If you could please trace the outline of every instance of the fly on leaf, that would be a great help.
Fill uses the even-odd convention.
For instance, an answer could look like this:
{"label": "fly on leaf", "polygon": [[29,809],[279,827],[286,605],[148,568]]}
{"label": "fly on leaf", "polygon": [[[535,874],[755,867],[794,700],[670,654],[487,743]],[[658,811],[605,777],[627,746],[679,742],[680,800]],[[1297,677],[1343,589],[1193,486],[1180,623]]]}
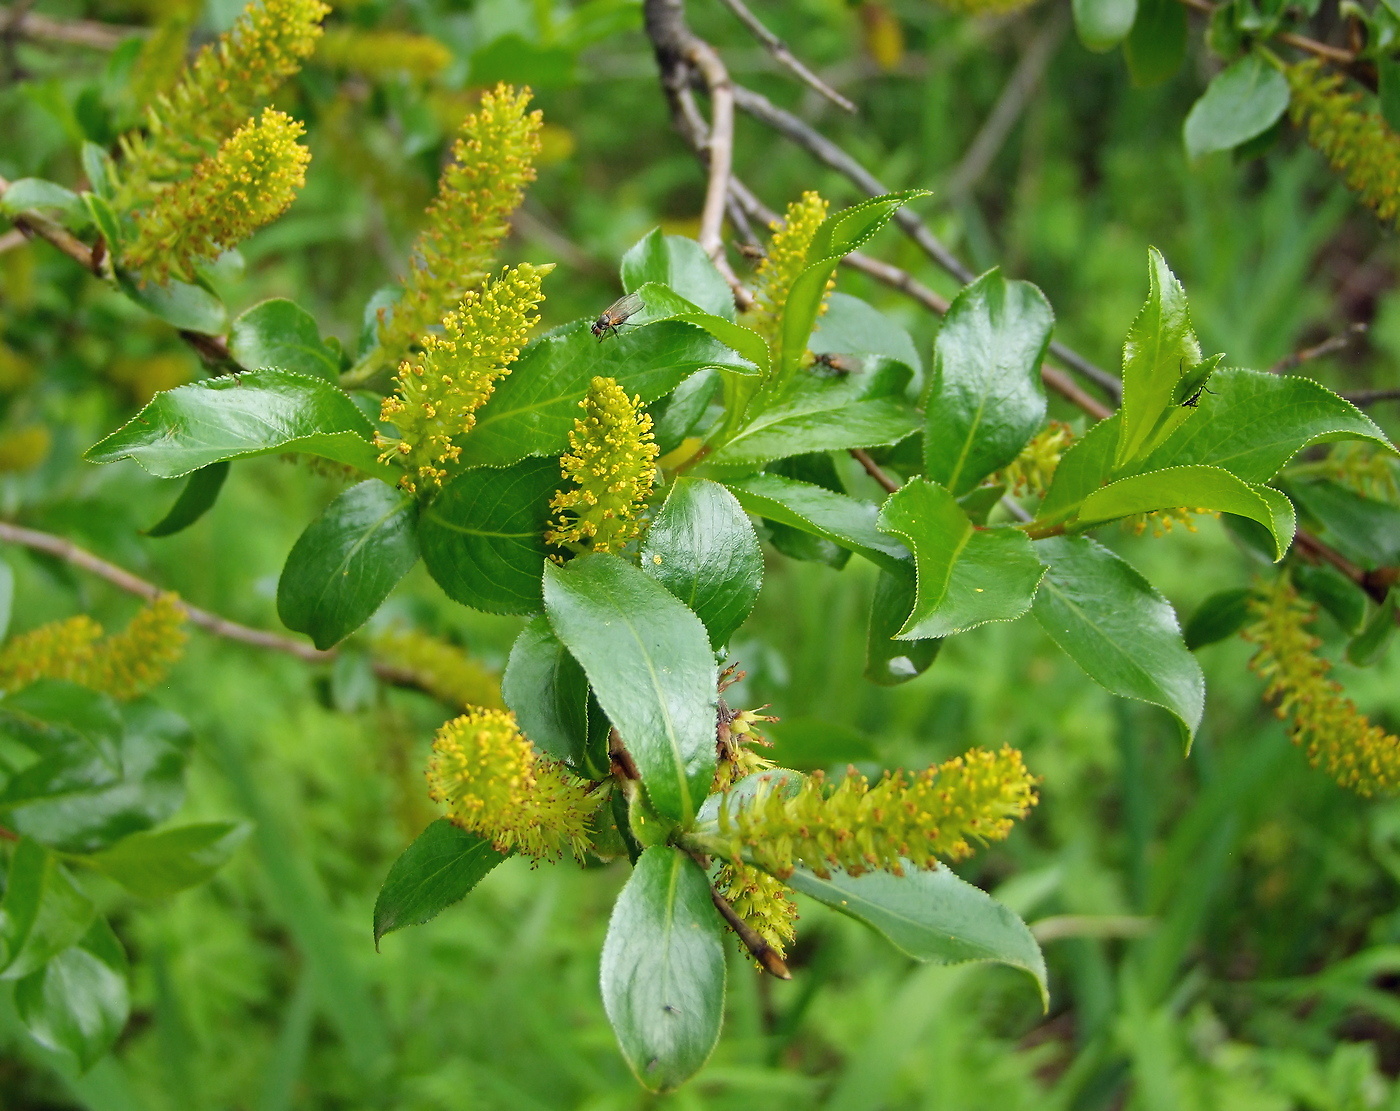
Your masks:
{"label": "fly on leaf", "polygon": [[627,324],[629,318],[641,310],[644,306],[641,297],[635,293],[629,293],[620,298],[602,312],[589,329],[600,341],[610,335],[615,335],[620,328]]}

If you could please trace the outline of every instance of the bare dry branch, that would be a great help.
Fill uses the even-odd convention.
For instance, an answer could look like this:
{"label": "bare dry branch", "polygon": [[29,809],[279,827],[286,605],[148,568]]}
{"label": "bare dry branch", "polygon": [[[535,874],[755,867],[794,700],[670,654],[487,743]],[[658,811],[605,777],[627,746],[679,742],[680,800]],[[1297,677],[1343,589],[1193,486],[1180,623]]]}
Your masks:
{"label": "bare dry branch", "polygon": [[1379,402],[1400,400],[1400,388],[1387,388],[1356,391],[1342,395],[1350,402],[1360,407],[1364,407]]}
{"label": "bare dry branch", "polygon": [[1342,333],[1332,336],[1313,346],[1305,348],[1285,357],[1269,368],[1270,373],[1282,374],[1294,369],[1303,363],[1343,350],[1368,331],[1368,325],[1358,322],[1352,324]]}
{"label": "bare dry branch", "polygon": [[0,8],[0,25],[7,37],[80,46],[103,51],[111,51],[128,37],[149,35],[149,30],[140,27],[116,25],[86,20],[61,20],[18,8]]}
{"label": "bare dry branch", "polygon": [[852,113],[857,111],[855,104],[832,88],[795,57],[783,41],[769,30],[751,11],[742,0],[722,0],[726,5],[744,25],[776,59],[806,85],[845,111]]}

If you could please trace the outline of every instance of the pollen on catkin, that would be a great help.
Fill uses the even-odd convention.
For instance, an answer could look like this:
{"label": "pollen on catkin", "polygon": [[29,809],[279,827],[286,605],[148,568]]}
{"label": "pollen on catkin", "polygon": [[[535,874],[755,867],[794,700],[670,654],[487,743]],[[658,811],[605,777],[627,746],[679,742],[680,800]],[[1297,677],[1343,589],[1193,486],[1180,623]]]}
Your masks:
{"label": "pollen on catkin", "polygon": [[381,345],[390,359],[399,359],[464,294],[484,281],[492,267],[496,247],[509,231],[509,217],[523,200],[525,187],[536,178],[534,163],[540,149],[541,112],[525,112],[532,93],[502,84],[483,95],[479,109],[465,119],[453,150],[453,160],[442,173],[437,197],[427,209],[427,224],[415,243],[412,264],[405,279],[403,294],[379,332]]}
{"label": "pollen on catkin", "polygon": [[713,881],[715,890],[726,899],[734,910],[780,958],[786,956],[786,946],[796,938],[794,923],[798,916],[798,908],[781,881],[760,869],[738,862],[721,864]]}
{"label": "pollen on catkin", "polygon": [[257,121],[250,120],[222,145],[216,154],[200,163],[189,178],[159,193],[150,206],[135,216],[135,236],[123,259],[124,265],[162,283],[172,276],[189,281],[196,263],[214,258],[284,212],[304,183],[310,151],[295,140],[304,132],[303,125],[280,111],[265,109]]}
{"label": "pollen on catkin", "polygon": [[814,191],[809,191],[788,206],[782,224],[773,224],[770,244],[765,258],[759,263],[755,275],[755,303],[746,322],[767,339],[775,357],[778,353],[782,312],[794,282],[808,264],[807,253],[817,230],[826,218],[829,203]]}
{"label": "pollen on catkin", "polygon": [[553,267],[524,264],[505,271],[498,279],[465,294],[456,310],[448,313],[442,321],[443,332],[424,335],[422,352],[401,363],[394,392],[383,398],[381,420],[394,425],[401,432],[399,441],[380,440],[386,459],[401,458],[408,467],[400,486],[410,493],[439,486],[462,451],[453,438],[467,434],[475,424],[476,412],[492,394],[496,381],[508,373],[538,319],[536,307],[543,299],[540,283]]}
{"label": "pollen on catkin", "polygon": [[84,614],[47,624],[10,640],[0,651],[0,691],[13,692],[41,679],[62,679],[106,693],[120,700],[136,698],[164,679],[171,665],[181,657],[187,636],[183,627],[187,614],[175,593],[159,594],[134,616],[123,631],[104,637],[102,626]]}
{"label": "pollen on catkin", "polygon": [[1249,666],[1268,683],[1263,698],[1276,702],[1276,715],[1289,721],[1288,732],[1293,742],[1303,747],[1310,763],[1322,769],[1339,784],[1365,797],[1392,792],[1400,786],[1400,739],[1369,721],[1328,674],[1332,664],[1315,653],[1322,642],[1306,630],[1316,616],[1316,607],[1302,601],[1286,573],[1262,596],[1249,602],[1256,619],[1241,635],[1259,646]]}
{"label": "pollen on catkin", "polygon": [[432,78],[448,66],[452,59],[451,51],[443,44],[430,36],[396,31],[370,31],[342,26],[327,29],[316,50],[316,60],[326,65],[376,78],[407,74],[417,79]]}
{"label": "pollen on catkin", "polygon": [[182,177],[219,147],[311,54],[321,32],[320,21],[330,10],[321,0],[255,0],[243,12],[233,27],[214,43],[203,48],[168,95],[161,96],[146,110],[145,133],[131,132],[121,138],[122,162],[119,207],[127,208],[149,197],[153,184]]}
{"label": "pollen on catkin", "polygon": [[1048,488],[1061,459],[1073,442],[1074,437],[1069,425],[1059,421],[1052,421],[1033,437],[1014,461],[1001,470],[994,478],[995,482],[1005,484],[1011,494],[1018,495],[1028,494],[1042,496]]}
{"label": "pollen on catkin", "polygon": [[1287,67],[1285,71],[1291,88],[1290,117],[1294,124],[1304,129],[1309,143],[1323,155],[1352,191],[1386,223],[1395,223],[1400,211],[1400,137],[1378,112],[1364,110],[1361,93],[1342,91],[1344,76],[1324,71],[1316,59]]}
{"label": "pollen on catkin", "polygon": [[573,775],[564,764],[538,756],[529,741],[521,734],[512,713],[500,710],[474,708],[438,729],[427,771],[430,798],[446,807],[447,817],[457,826],[491,840],[499,852],[517,852],[539,859],[560,859],[566,851],[581,859],[590,846],[586,823],[603,796],[590,793],[589,784]]}
{"label": "pollen on catkin", "polygon": [[500,703],[500,677],[460,648],[440,638],[410,629],[389,629],[375,636],[371,644],[377,661],[411,674],[419,685],[442,702],[465,709],[470,706],[498,707]]}
{"label": "pollen on catkin", "polygon": [[569,436],[570,451],[561,457],[561,473],[569,486],[554,495],[550,506],[557,513],[545,538],[549,544],[579,553],[584,551],[619,552],[641,532],[643,509],[656,481],[658,448],[653,438],[651,417],[642,410],[639,396],[630,398],[614,378],[594,377],[587,396],[579,403],[585,415],[577,419]]}
{"label": "pollen on catkin", "polygon": [[956,861],[973,853],[973,843],[1000,840],[1009,834],[1014,819],[1024,817],[1037,798],[1020,752],[1008,746],[996,752],[977,749],[914,774],[900,770],[886,773],[874,786],[853,768],[832,788],[818,771],[793,792],[780,783],[762,783],[753,797],[720,806],[718,831],[731,859],[743,859],[783,879],[799,864],[825,878],[834,865],[854,876],[876,868],[902,875],[902,860],[927,870],[937,866],[939,858]]}

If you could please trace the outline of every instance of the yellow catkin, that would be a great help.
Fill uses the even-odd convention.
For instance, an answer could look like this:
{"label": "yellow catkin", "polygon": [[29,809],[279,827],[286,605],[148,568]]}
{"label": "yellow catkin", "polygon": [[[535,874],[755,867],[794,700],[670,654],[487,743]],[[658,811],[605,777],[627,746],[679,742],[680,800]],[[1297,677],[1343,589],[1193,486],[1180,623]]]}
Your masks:
{"label": "yellow catkin", "polygon": [[724,863],[719,867],[714,880],[715,889],[728,901],[739,917],[757,933],[780,957],[786,956],[786,946],[796,938],[794,922],[798,916],[798,908],[781,881],[761,870],[741,863]]}
{"label": "yellow catkin", "polygon": [[305,182],[305,169],[311,155],[308,149],[295,141],[304,131],[303,125],[281,112],[266,108],[258,121],[251,121],[226,141],[215,155],[201,163],[189,178],[159,194],[150,207],[136,215],[134,240],[122,259],[125,265],[163,283],[171,276],[190,281],[195,263],[214,258],[284,212]]}
{"label": "yellow catkin", "polygon": [[456,646],[442,639],[413,630],[390,629],[375,636],[372,646],[377,661],[409,673],[421,687],[444,703],[464,709],[469,706],[500,707],[500,679],[497,674]]}
{"label": "yellow catkin", "polygon": [[807,251],[817,230],[826,218],[828,203],[817,192],[809,191],[787,207],[783,223],[772,225],[772,235],[767,254],[756,270],[755,303],[745,323],[768,339],[775,358],[779,357],[781,316],[793,283],[808,263]]}
{"label": "yellow catkin", "polygon": [[1335,445],[1324,460],[1316,466],[1320,473],[1360,495],[1376,500],[1393,502],[1400,501],[1400,466],[1392,453],[1369,443],[1350,442]]}
{"label": "yellow catkin", "polygon": [[48,456],[52,438],[48,428],[43,425],[30,425],[0,434],[0,473],[24,472],[39,466]]}
{"label": "yellow catkin", "polygon": [[1385,223],[1394,223],[1400,212],[1400,137],[1378,112],[1364,110],[1361,93],[1342,91],[1345,78],[1340,74],[1323,70],[1316,59],[1288,67],[1286,71],[1291,89],[1290,116],[1294,124],[1304,129],[1309,144],[1316,148],[1359,199]]}
{"label": "yellow catkin", "polygon": [[1242,634],[1259,647],[1249,666],[1268,683],[1263,697],[1277,703],[1276,714],[1289,722],[1290,739],[1304,748],[1309,762],[1323,770],[1339,784],[1365,797],[1394,792],[1400,785],[1400,739],[1369,721],[1328,674],[1332,664],[1315,653],[1322,642],[1306,630],[1316,615],[1316,608],[1301,600],[1287,575],[1281,575],[1269,592],[1249,603],[1257,620]]}
{"label": "yellow catkin", "polygon": [[475,413],[493,393],[495,382],[508,373],[538,319],[536,307],[542,300],[541,280],[553,267],[524,264],[505,271],[499,279],[466,294],[457,309],[442,319],[443,333],[424,336],[422,353],[402,363],[396,381],[396,392],[384,397],[380,420],[394,424],[401,434],[398,442],[381,440],[386,460],[397,457],[405,462],[408,472],[400,484],[410,492],[438,487],[461,452],[454,439],[469,432],[475,423]]}
{"label": "yellow catkin", "polygon": [[995,476],[994,481],[1005,484],[1011,494],[1041,496],[1047,491],[1062,456],[1075,439],[1069,425],[1059,421],[1050,421],[1022,450],[1016,459]]}
{"label": "yellow catkin", "polygon": [[558,859],[568,852],[581,859],[590,846],[586,823],[603,798],[561,763],[538,756],[528,740],[520,732],[512,713],[491,709],[475,708],[438,729],[427,773],[430,798],[444,806],[449,819],[463,829],[489,839],[500,852],[517,852],[539,859]]}
{"label": "yellow catkin", "polygon": [[549,544],[579,552],[586,550],[617,553],[641,532],[643,510],[656,481],[658,449],[653,437],[651,417],[642,410],[639,396],[630,398],[613,378],[595,377],[581,405],[585,415],[577,420],[569,436],[570,451],[561,457],[561,473],[569,486],[555,494],[550,504],[557,514],[545,538]]}
{"label": "yellow catkin", "polygon": [[390,360],[400,359],[466,292],[482,283],[492,268],[496,247],[509,231],[509,217],[522,201],[525,187],[536,178],[534,163],[540,149],[541,112],[525,112],[532,93],[501,84],[483,96],[479,110],[466,118],[453,151],[453,160],[442,174],[437,197],[427,210],[427,225],[416,241],[402,297],[381,329],[380,342]]}
{"label": "yellow catkin", "polygon": [[746,710],[735,713],[721,702],[720,719],[728,727],[720,731],[715,775],[711,789],[712,793],[726,791],[745,776],[773,768],[775,763],[753,750],[752,745],[771,746],[758,728],[758,723],[778,721],[776,717],[760,714],[756,711]]}
{"label": "yellow catkin", "polygon": [[102,627],[84,614],[53,622],[11,639],[0,651],[0,690],[12,692],[41,679],[63,679],[125,700],[140,696],[164,679],[171,665],[181,657],[186,639],[185,611],[176,594],[166,593],[156,597],[136,614],[123,631],[104,637]]}
{"label": "yellow catkin", "polygon": [[120,207],[128,207],[150,196],[153,184],[182,177],[218,148],[311,54],[321,32],[320,21],[330,9],[318,0],[256,0],[246,8],[234,26],[215,43],[202,49],[173,89],[147,109],[144,134],[131,132],[120,140],[122,151]]}
{"label": "yellow catkin", "polygon": [[451,63],[452,53],[447,47],[435,39],[425,35],[393,31],[369,31],[348,27],[334,27],[326,31],[316,50],[316,60],[331,67],[347,70],[373,78],[382,78],[405,74],[418,79],[433,78]]}
{"label": "yellow catkin", "polygon": [[1122,519],[1122,528],[1139,536],[1150,529],[1154,538],[1170,534],[1178,524],[1190,533],[1198,532],[1195,519],[1198,515],[1219,518],[1219,512],[1200,507],[1175,507],[1144,513],[1133,514]]}
{"label": "yellow catkin", "polygon": [[795,792],[788,792],[778,783],[762,784],[752,798],[720,807],[719,838],[728,842],[728,857],[743,859],[783,879],[799,864],[824,877],[834,865],[853,875],[877,868],[902,875],[902,860],[921,868],[935,868],[939,858],[956,861],[973,853],[973,843],[1000,840],[1009,834],[1014,819],[1024,817],[1037,798],[1020,752],[1008,746],[997,752],[974,749],[964,755],[914,774],[900,770],[885,775],[874,785],[852,768],[832,789],[820,771],[807,778]]}

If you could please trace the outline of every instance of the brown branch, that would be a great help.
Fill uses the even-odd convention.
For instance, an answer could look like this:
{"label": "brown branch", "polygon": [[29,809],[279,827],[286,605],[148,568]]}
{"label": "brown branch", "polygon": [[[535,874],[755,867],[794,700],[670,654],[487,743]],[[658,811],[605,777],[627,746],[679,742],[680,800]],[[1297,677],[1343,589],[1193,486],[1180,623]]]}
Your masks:
{"label": "brown branch", "polygon": [[60,20],[17,8],[0,8],[0,23],[5,37],[82,46],[109,52],[129,37],[150,35],[146,28],[108,24],[89,20]]}
{"label": "brown branch", "polygon": [[754,35],[773,57],[803,83],[845,111],[852,113],[857,111],[855,104],[825,83],[796,57],[781,39],[770,31],[750,10],[742,0],[722,0],[725,4],[748,30]]}
{"label": "brown branch", "polygon": [[849,454],[858,461],[870,476],[889,493],[897,492],[900,488],[899,483],[889,476],[871,457],[865,449],[850,449]]}
{"label": "brown branch", "polygon": [[1387,388],[1356,391],[1342,395],[1349,401],[1357,406],[1362,407],[1379,402],[1400,400],[1400,388]]}
{"label": "brown branch", "polygon": [[766,972],[780,979],[790,980],[792,976],[781,956],[750,927],[735,911],[725,898],[711,885],[710,892],[716,908],[756,961]]}
{"label": "brown branch", "polygon": [[1343,333],[1328,338],[1315,345],[1300,350],[1283,358],[1269,368],[1269,372],[1275,374],[1283,374],[1294,369],[1305,362],[1326,356],[1345,349],[1356,339],[1366,334],[1368,327],[1365,323],[1352,323]]}

